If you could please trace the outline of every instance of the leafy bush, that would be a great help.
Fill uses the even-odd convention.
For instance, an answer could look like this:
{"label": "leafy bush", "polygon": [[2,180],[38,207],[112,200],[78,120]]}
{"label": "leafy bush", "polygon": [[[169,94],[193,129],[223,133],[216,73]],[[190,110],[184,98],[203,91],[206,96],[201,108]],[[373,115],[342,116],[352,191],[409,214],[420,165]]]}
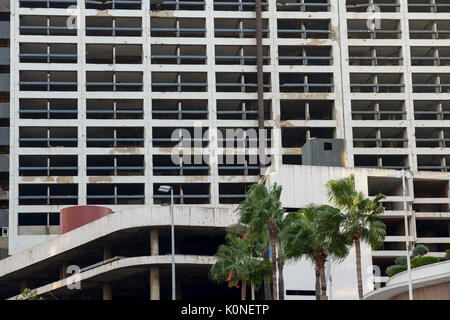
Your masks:
{"label": "leafy bush", "polygon": [[446,259],[450,259],[450,249],[447,249],[445,252],[445,257]]}
{"label": "leafy bush", "polygon": [[440,262],[440,259],[436,257],[428,256],[422,256],[420,257],[412,258],[411,263],[412,268],[416,268],[422,266],[435,263]]}
{"label": "leafy bush", "polygon": [[407,267],[405,266],[398,265],[395,265],[388,267],[386,270],[387,275],[390,277],[394,276],[394,275],[407,270]]}
{"label": "leafy bush", "polygon": [[413,249],[412,254],[413,257],[419,257],[423,256],[428,253],[429,250],[428,249],[425,245],[421,244],[419,244]]}
{"label": "leafy bush", "polygon": [[395,265],[400,266],[406,266],[407,264],[407,258],[404,256],[402,256],[395,259]]}

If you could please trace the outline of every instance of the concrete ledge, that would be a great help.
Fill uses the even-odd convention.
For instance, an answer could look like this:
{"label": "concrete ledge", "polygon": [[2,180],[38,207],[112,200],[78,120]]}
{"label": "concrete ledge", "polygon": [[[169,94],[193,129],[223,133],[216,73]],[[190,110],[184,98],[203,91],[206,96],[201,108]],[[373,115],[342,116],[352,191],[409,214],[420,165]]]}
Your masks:
{"label": "concrete ledge", "polygon": [[[412,269],[411,275],[414,290],[426,287],[450,282],[450,260],[441,262]],[[385,287],[371,292],[364,297],[365,300],[388,300],[398,295],[408,291],[408,272],[404,271],[390,278],[387,282]]]}
{"label": "concrete ledge", "polygon": [[[73,275],[64,279],[45,285],[35,289],[38,295],[42,295],[53,291],[62,289],[69,290],[66,286],[69,284],[74,284],[78,280],[83,286],[83,281],[90,280],[94,281],[98,277],[114,273],[117,277],[117,273],[122,271],[126,272],[126,276],[131,274],[125,269],[140,267],[144,268],[154,265],[169,265],[172,261],[170,255],[165,255],[163,256],[145,256],[120,259],[80,273],[77,276]],[[178,265],[211,265],[215,263],[215,258],[210,256],[199,256],[177,255],[175,257],[175,263]],[[19,295],[15,295],[7,300],[15,300]]]}
{"label": "concrete ledge", "polygon": [[[13,255],[5,259],[0,261],[0,277],[19,270],[31,265],[53,257],[97,239],[101,238],[116,232],[128,229],[147,227],[166,227],[170,226],[170,206],[149,206],[147,207],[132,209],[116,212],[78,228],[31,248]],[[174,207],[175,225],[188,227],[222,228],[237,222],[238,216],[232,212],[231,208],[204,207],[184,205]]]}

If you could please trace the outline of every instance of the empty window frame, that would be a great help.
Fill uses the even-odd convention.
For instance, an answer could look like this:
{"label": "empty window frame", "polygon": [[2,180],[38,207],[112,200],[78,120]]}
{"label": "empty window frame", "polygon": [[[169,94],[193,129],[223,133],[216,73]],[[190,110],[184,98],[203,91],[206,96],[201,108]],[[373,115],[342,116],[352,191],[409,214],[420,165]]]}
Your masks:
{"label": "empty window frame", "polygon": [[331,6],[330,0],[307,0],[303,1],[289,0],[277,0],[276,3],[277,11],[290,11],[313,12],[326,12],[330,10]]}
{"label": "empty window frame", "polygon": [[136,148],[140,148],[144,147],[144,127],[87,127],[87,148],[122,148],[127,147]]}
{"label": "empty window frame", "polygon": [[152,91],[161,92],[206,92],[208,87],[207,78],[207,73],[193,72],[184,72],[180,73],[170,72],[152,72]]}
{"label": "empty window frame", "polygon": [[206,46],[184,45],[161,45],[151,45],[151,63],[154,64],[206,64],[207,57],[206,54]]}
{"label": "empty window frame", "polygon": [[[216,38],[256,38],[256,19],[228,19],[216,18],[214,21],[214,32]],[[262,37],[265,38],[269,37],[268,20],[267,19],[262,19]]]}
{"label": "empty window frame", "polygon": [[155,17],[151,19],[151,37],[194,37],[199,38],[205,37],[206,31],[205,23],[205,19],[199,18],[163,18]]}
{"label": "empty window frame", "polygon": [[378,100],[374,101],[370,100],[352,100],[351,104],[352,106],[352,120],[391,120],[389,121],[397,120],[405,120],[407,112],[406,113],[405,104],[403,100]]}
{"label": "empty window frame", "polygon": [[59,183],[57,184],[19,184],[19,205],[74,205],[78,204],[78,184],[63,184]]}
{"label": "empty window frame", "polygon": [[450,120],[450,101],[446,100],[414,100],[414,116],[415,120]]}
{"label": "empty window frame", "polygon": [[142,25],[141,18],[135,17],[108,17],[90,16],[86,16],[86,36],[99,36],[101,37],[106,36],[129,37],[140,37],[142,34]]}
{"label": "empty window frame", "polygon": [[357,46],[349,46],[349,65],[356,66],[396,66],[403,65],[403,57],[401,47],[379,47]]}
{"label": "empty window frame", "polygon": [[446,13],[450,12],[450,3],[446,0],[437,0],[433,1],[425,0],[409,0],[408,3],[408,11],[411,12],[421,12],[442,13]]}
{"label": "empty window frame", "polygon": [[142,58],[143,54],[142,49],[142,45],[128,44],[86,44],[86,62],[89,64],[142,64]]}
{"label": "empty window frame", "polygon": [[153,171],[153,176],[205,176],[209,175],[210,169],[209,160],[209,156],[200,154],[196,155],[192,155],[180,157],[177,157],[173,155],[153,155],[152,165]]}
{"label": "empty window frame", "polygon": [[[249,73],[227,72],[217,72],[216,75],[216,92],[257,92],[258,88],[257,77],[257,73]],[[264,92],[271,92],[270,77],[270,73],[263,73],[263,88]]]}
{"label": "empty window frame", "polygon": [[277,19],[278,34],[278,38],[301,38],[330,39],[330,20],[320,20],[312,19],[308,20],[292,19]]}
{"label": "empty window frame", "polygon": [[320,139],[331,139],[335,138],[335,127],[319,127],[315,128],[307,127],[295,127],[291,128],[287,127],[281,128],[282,144],[282,148],[301,148],[307,140],[315,138]]}
{"label": "empty window frame", "polygon": [[[373,1],[367,0],[346,0],[346,8],[347,12],[371,12],[374,10],[380,10],[380,12],[400,12],[400,3],[395,0],[377,0]],[[376,9],[372,7],[376,6]]]}
{"label": "empty window frame", "polygon": [[378,23],[380,23],[380,28],[375,27],[371,28],[368,28],[366,19],[349,19],[348,21],[347,19],[348,37],[350,39],[400,39],[402,34],[400,24],[400,20],[381,19]]}
{"label": "empty window frame", "polygon": [[393,128],[383,128],[357,127],[353,129],[353,140],[354,148],[408,148],[408,143],[407,132],[406,128],[397,127]]}
{"label": "empty window frame", "polygon": [[431,47],[427,46],[425,47],[411,47],[411,62],[413,66],[450,66],[450,47]]}
{"label": "empty window frame", "polygon": [[[174,200],[174,204],[209,204],[211,196],[210,193],[210,183],[185,183],[177,184],[169,183],[168,185],[173,186]],[[169,203],[172,195],[159,191],[159,187],[163,184],[153,184],[153,194],[154,204]]]}
{"label": "empty window frame", "polygon": [[208,119],[208,100],[186,100],[152,99],[152,118],[155,119]]}
{"label": "empty window frame", "polygon": [[19,113],[21,119],[77,119],[77,99],[40,99],[20,98],[19,101]]}
{"label": "empty window frame", "polygon": [[[218,156],[218,172],[220,176],[256,176],[260,174],[260,164],[258,160],[258,155],[255,154],[251,155],[243,155],[222,155]],[[265,164],[268,166],[271,164]]]}
{"label": "empty window frame", "polygon": [[419,73],[412,73],[413,91],[415,93],[450,93],[450,74],[441,74]]}
{"label": "empty window frame", "polygon": [[113,72],[105,71],[101,72],[91,71],[86,71],[86,90],[89,91],[142,91],[143,87],[143,76],[142,72]]}
{"label": "empty window frame", "polygon": [[60,215],[59,212],[18,212],[18,235],[37,235],[58,234],[60,233],[59,226]]}
{"label": "empty window frame", "polygon": [[78,143],[77,133],[78,135],[77,127],[19,127],[19,143],[20,147],[29,148],[37,148],[60,147],[77,147]]}
{"label": "empty window frame", "polygon": [[332,47],[326,46],[278,46],[278,61],[279,65],[333,65]]}
{"label": "empty window frame", "polygon": [[22,8],[67,8],[71,6],[73,6],[77,4],[77,0],[21,0],[19,1],[21,9]]}
{"label": "empty window frame", "polygon": [[[216,100],[217,106],[217,110],[216,112],[218,120],[256,120],[258,117],[258,100]],[[264,100],[264,115],[266,120],[272,119],[271,100]]]}
{"label": "empty window frame", "polygon": [[[217,130],[217,143],[219,148],[257,148],[260,143],[259,134],[258,128],[227,127],[218,127]],[[271,147],[272,139],[272,128],[264,128],[265,142],[265,147]]]}
{"label": "empty window frame", "polygon": [[140,0],[119,0],[103,1],[89,0],[85,0],[85,3],[86,9],[109,10],[108,9],[132,10],[140,10],[141,8],[142,1]]}
{"label": "empty window frame", "polygon": [[19,83],[21,91],[77,91],[77,71],[19,71]]}
{"label": "empty window frame", "polygon": [[152,127],[152,139],[153,147],[167,147],[169,148],[177,146],[181,148],[207,148],[209,140],[208,133],[208,128],[204,127]]}
{"label": "empty window frame", "polygon": [[[255,11],[255,0],[215,0],[213,1],[214,5],[214,10],[219,11]],[[267,10],[268,2],[264,0],[262,0],[261,3],[261,8],[262,12]]]}
{"label": "empty window frame", "polygon": [[97,205],[101,204],[106,205],[141,205],[145,203],[145,184],[141,183],[136,184],[130,183],[109,184],[103,183],[94,184],[90,182],[87,186],[87,205]]}
{"label": "empty window frame", "polygon": [[350,73],[350,84],[352,93],[399,93],[404,92],[405,85],[404,83],[403,74],[395,73],[379,73],[375,74],[361,73]]}
{"label": "empty window frame", "polygon": [[[243,46],[219,45],[215,47],[215,59],[216,65],[256,65],[257,61],[257,55],[255,46]],[[270,64],[270,54],[268,46],[263,46],[263,64],[266,65]]]}
{"label": "empty window frame", "polygon": [[440,128],[426,127],[416,127],[415,131],[416,143],[416,148],[446,148],[450,147],[450,128],[444,128],[438,127]]}
{"label": "empty window frame", "polygon": [[137,99],[86,99],[86,107],[87,119],[143,119],[144,114],[143,105],[143,100]]}
{"label": "empty window frame", "polygon": [[19,46],[20,54],[19,52],[20,62],[23,63],[77,63],[77,44],[61,43],[20,43]]}
{"label": "empty window frame", "polygon": [[20,35],[36,35],[59,36],[77,36],[77,30],[76,26],[71,26],[69,23],[69,27],[67,22],[71,20],[71,17],[67,16],[48,16],[26,15],[20,15],[19,19],[20,23],[19,29],[20,31]]}
{"label": "empty window frame", "polygon": [[446,155],[417,155],[418,170],[428,171],[432,171],[449,172],[450,170],[450,156]]}
{"label": "empty window frame", "polygon": [[19,155],[19,175],[22,176],[77,176],[78,170],[77,155],[64,155],[52,156],[30,155]]}
{"label": "empty window frame", "polygon": [[90,176],[143,176],[145,168],[144,157],[143,155],[87,155],[87,175]]}
{"label": "empty window frame", "polygon": [[408,155],[354,155],[354,163],[355,167],[370,168],[380,168],[400,170],[401,169],[409,169],[408,159]]}
{"label": "empty window frame", "polygon": [[246,194],[252,184],[248,183],[219,183],[219,204],[236,204],[241,202],[246,199]]}
{"label": "empty window frame", "polygon": [[425,20],[409,20],[409,30],[411,39],[450,39],[450,20],[439,20],[435,21]]}
{"label": "empty window frame", "polygon": [[335,118],[334,111],[334,100],[281,100],[280,104],[281,118],[282,121],[295,120],[332,120]]}
{"label": "empty window frame", "polygon": [[280,88],[280,92],[288,92],[311,93],[317,93],[321,92],[330,93],[334,91],[333,76],[331,73],[311,73],[307,74],[299,73],[280,73],[279,78]]}
{"label": "empty window frame", "polygon": [[205,1],[201,0],[200,1],[180,0],[150,0],[150,10],[158,11],[163,10],[204,10]]}

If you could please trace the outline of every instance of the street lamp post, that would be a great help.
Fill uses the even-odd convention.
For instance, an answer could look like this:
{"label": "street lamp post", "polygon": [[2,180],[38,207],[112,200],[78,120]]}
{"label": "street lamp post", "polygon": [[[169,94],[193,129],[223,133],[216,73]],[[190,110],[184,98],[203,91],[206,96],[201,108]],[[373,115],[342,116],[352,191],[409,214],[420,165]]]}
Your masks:
{"label": "street lamp post", "polygon": [[175,246],[174,225],[174,212],[173,208],[174,200],[173,191],[173,187],[168,185],[163,185],[159,187],[158,191],[166,193],[170,190],[171,198],[170,206],[171,216],[171,247],[172,265],[171,263],[172,271],[172,300],[176,300],[176,295],[175,274]]}
{"label": "street lamp post", "polygon": [[409,300],[413,300],[412,278],[411,273],[410,249],[409,232],[407,212],[408,212],[407,203],[406,189],[405,178],[409,179],[411,176],[411,174],[402,169],[402,171],[398,173],[398,177],[401,177],[402,179],[403,198],[404,216],[405,229],[406,241],[407,264],[408,276],[408,284],[409,296]]}

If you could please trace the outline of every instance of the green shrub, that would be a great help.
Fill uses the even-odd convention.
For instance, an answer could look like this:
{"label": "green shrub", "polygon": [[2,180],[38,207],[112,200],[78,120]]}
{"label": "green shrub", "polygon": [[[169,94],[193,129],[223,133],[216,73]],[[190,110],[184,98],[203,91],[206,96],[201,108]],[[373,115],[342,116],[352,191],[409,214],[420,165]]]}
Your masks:
{"label": "green shrub", "polygon": [[386,270],[387,275],[390,277],[394,276],[394,275],[407,270],[407,267],[405,266],[398,265],[395,265],[388,267]]}
{"label": "green shrub", "polygon": [[406,266],[407,264],[407,258],[404,256],[402,256],[395,259],[395,265],[400,266]]}
{"label": "green shrub", "polygon": [[412,258],[411,263],[412,268],[416,268],[422,266],[435,263],[440,262],[440,259],[436,257],[428,256],[422,256],[420,257]]}
{"label": "green shrub", "polygon": [[419,244],[413,249],[412,254],[413,257],[419,257],[423,256],[428,253],[429,250],[428,249],[425,245],[421,244]]}
{"label": "green shrub", "polygon": [[450,259],[450,249],[447,249],[445,252],[445,257],[446,259]]}

